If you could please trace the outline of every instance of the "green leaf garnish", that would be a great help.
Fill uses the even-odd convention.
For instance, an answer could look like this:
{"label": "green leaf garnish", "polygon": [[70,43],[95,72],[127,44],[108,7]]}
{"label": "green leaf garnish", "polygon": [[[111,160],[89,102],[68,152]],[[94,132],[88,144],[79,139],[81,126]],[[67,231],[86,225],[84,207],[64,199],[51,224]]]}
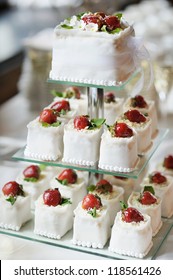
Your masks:
{"label": "green leaf garnish", "polygon": [[108,32],[106,26],[107,25],[103,25],[101,28],[101,31],[109,33]]}
{"label": "green leaf garnish", "polygon": [[102,124],[104,124],[106,120],[106,119],[101,118],[99,119],[91,119],[91,122],[89,123],[91,123],[88,129],[100,128]]}
{"label": "green leaf garnish", "polygon": [[65,115],[68,111],[69,110],[65,110],[63,108],[60,112],[60,115]]}
{"label": "green leaf garnish", "polygon": [[70,198],[62,198],[61,205],[72,204],[72,201],[71,203]]}
{"label": "green leaf garnish", "polygon": [[128,205],[122,201],[120,201],[120,203],[122,210],[124,210],[128,208]]}
{"label": "green leaf garnish", "polygon": [[148,191],[154,195],[155,195],[155,192],[153,187],[151,186],[145,186],[143,192]]}
{"label": "green leaf garnish", "polygon": [[57,90],[51,90],[51,92],[50,92],[53,96],[58,97],[63,97],[63,93],[61,92],[55,91]]}
{"label": "green leaf garnish", "polygon": [[64,185],[68,185],[68,180],[67,179],[61,180],[58,179],[58,178],[54,178],[61,184]]}
{"label": "green leaf garnish", "polygon": [[117,28],[109,32],[111,34],[115,34],[120,32],[121,30],[122,32],[122,28]]}
{"label": "green leaf garnish", "polygon": [[46,165],[44,164],[40,164],[39,167],[41,171],[44,171],[46,169]]}
{"label": "green leaf garnish", "polygon": [[94,208],[88,211],[87,213],[89,214],[94,218],[97,216],[96,207],[94,207]]}
{"label": "green leaf garnish", "polygon": [[14,196],[10,196],[5,200],[11,203],[11,205],[15,205],[14,204],[17,199],[18,198]]}
{"label": "green leaf garnish", "polygon": [[118,13],[114,15],[120,20],[122,18],[123,14],[122,13]]}
{"label": "green leaf garnish", "polygon": [[73,29],[73,27],[69,25],[65,24],[62,24],[61,27],[67,29]]}
{"label": "green leaf garnish", "polygon": [[51,124],[45,122],[41,122],[42,126],[45,127],[56,127],[60,126],[61,122],[59,121],[56,122]]}
{"label": "green leaf garnish", "polygon": [[91,185],[87,187],[87,191],[89,192],[93,192],[96,188],[96,186],[95,185]]}
{"label": "green leaf garnish", "polygon": [[78,20],[82,20],[81,19],[84,14],[86,14],[86,12],[82,12],[84,13],[81,13],[77,15],[76,16]]}
{"label": "green leaf garnish", "polygon": [[24,181],[31,182],[37,182],[38,180],[38,179],[34,177],[29,177],[31,178],[24,178]]}

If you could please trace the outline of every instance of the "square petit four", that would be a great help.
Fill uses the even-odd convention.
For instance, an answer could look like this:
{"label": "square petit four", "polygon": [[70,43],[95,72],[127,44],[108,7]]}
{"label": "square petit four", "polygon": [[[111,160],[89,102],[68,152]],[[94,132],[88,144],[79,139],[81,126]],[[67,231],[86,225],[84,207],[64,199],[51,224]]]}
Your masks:
{"label": "square petit four", "polygon": [[166,155],[163,160],[158,166],[158,169],[162,172],[167,175],[173,176],[173,155],[171,154],[167,155]]}
{"label": "square petit four", "polygon": [[115,97],[115,93],[111,92],[106,92],[104,95],[104,117],[106,120],[106,124],[111,125],[113,125],[115,121],[115,120],[120,113],[122,113],[122,109],[124,100],[123,98],[119,98]]}
{"label": "square petit four", "polygon": [[72,205],[69,199],[67,198],[62,197],[58,189],[49,189],[44,192],[44,194],[40,196],[36,202],[35,211],[35,218],[34,233],[43,236],[50,238],[57,239],[61,239],[62,235],[63,236],[72,228],[73,224],[73,212]]}
{"label": "square petit four", "polygon": [[53,188],[57,188],[59,189],[62,196],[70,198],[71,201],[74,209],[76,208],[78,204],[83,198],[87,193],[86,182],[84,178],[82,177],[80,173],[82,173],[71,169],[65,169],[60,172],[51,180],[50,185]]}
{"label": "square petit four", "polygon": [[103,248],[107,241],[110,236],[111,227],[110,224],[110,219],[108,211],[106,206],[102,206],[101,200],[99,197],[92,194],[89,194],[84,197],[83,201],[79,203],[77,207],[74,211],[75,216],[74,220],[73,231],[73,241],[72,239],[73,244],[85,247],[102,248]]}
{"label": "square petit four", "polygon": [[137,139],[136,132],[129,127],[124,123],[123,122],[121,123],[116,123],[112,126],[111,126],[106,130],[104,132],[101,138],[100,151],[99,164],[99,168],[111,171],[126,172],[131,172],[135,167],[138,161],[137,148]]}
{"label": "square petit four", "polygon": [[2,189],[2,193],[0,196],[0,213],[1,211],[0,220],[0,226],[1,228],[19,231],[23,224],[24,224],[32,218],[31,214],[30,203],[31,205],[30,198],[23,190],[22,186],[20,185],[15,181],[11,181],[7,183],[6,183]]}
{"label": "square petit four", "polygon": [[152,246],[153,246],[152,237],[151,219],[148,215],[140,213],[136,208],[129,207],[117,213],[114,224],[112,228],[111,236],[109,246],[109,250],[117,254],[130,256],[138,258],[142,258],[147,255]]}
{"label": "square petit four", "polygon": [[78,116],[71,120],[64,126],[64,135],[63,139],[64,145],[64,152],[62,161],[67,162],[73,164],[77,164],[89,166],[93,166],[97,162],[99,158],[99,153],[100,143],[102,131],[102,125],[105,120],[103,119],[92,119],[90,120],[88,116]]}
{"label": "square petit four", "polygon": [[110,221],[112,226],[113,225],[116,214],[120,211],[121,208],[120,201],[124,201],[124,195],[123,197],[124,191],[124,189],[123,188],[112,185],[110,182],[104,179],[102,179],[95,184],[97,185],[92,185],[88,187],[88,191],[91,193],[100,197],[103,205],[106,205],[110,216]]}

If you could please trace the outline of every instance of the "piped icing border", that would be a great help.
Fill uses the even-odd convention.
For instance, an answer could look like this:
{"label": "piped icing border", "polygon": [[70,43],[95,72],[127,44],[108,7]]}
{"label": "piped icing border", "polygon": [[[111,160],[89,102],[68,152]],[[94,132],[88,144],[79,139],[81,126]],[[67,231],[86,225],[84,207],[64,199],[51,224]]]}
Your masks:
{"label": "piped icing border", "polygon": [[46,231],[34,230],[34,233],[38,235],[44,236],[52,239],[61,239],[61,236],[59,235],[55,235],[57,234],[50,233]]}
{"label": "piped icing border", "polygon": [[0,228],[8,229],[16,231],[19,231],[21,227],[21,226],[10,224],[0,223]]}
{"label": "piped icing border", "polygon": [[79,246],[91,248],[91,247],[94,248],[95,248],[101,249],[105,246],[100,243],[98,243],[87,241],[82,241],[74,239],[73,238],[72,242],[74,245],[78,245]]}
{"label": "piped icing border", "polygon": [[85,166],[92,166],[96,163],[93,161],[81,160],[77,160],[73,158],[74,159],[68,158],[62,158],[62,162],[64,162],[74,164]]}
{"label": "piped icing border", "polygon": [[98,167],[104,170],[111,171],[119,172],[123,173],[127,173],[131,172],[135,170],[137,165],[139,162],[139,158],[138,158],[133,168],[127,167],[128,168],[124,168],[119,166],[106,165],[102,164],[98,164]]}
{"label": "piped icing border", "polygon": [[24,153],[25,156],[28,157],[35,159],[50,161],[56,161],[59,157],[60,159],[60,155],[54,156],[49,155],[45,154],[41,154],[35,153],[30,152],[28,146],[26,146]]}

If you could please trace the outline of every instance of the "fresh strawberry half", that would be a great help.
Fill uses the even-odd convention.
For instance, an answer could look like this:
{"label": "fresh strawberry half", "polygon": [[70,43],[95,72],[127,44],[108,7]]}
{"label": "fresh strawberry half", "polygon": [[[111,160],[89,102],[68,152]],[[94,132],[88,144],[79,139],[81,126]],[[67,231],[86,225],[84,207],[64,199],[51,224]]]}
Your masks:
{"label": "fresh strawberry half", "polygon": [[72,184],[76,183],[77,179],[77,173],[72,169],[66,169],[62,171],[61,174],[60,173],[57,179],[64,184]]}
{"label": "fresh strawberry half", "polygon": [[39,121],[45,123],[52,124],[56,122],[57,120],[57,115],[55,111],[51,109],[44,109],[40,114]]}
{"label": "fresh strawberry half", "polygon": [[125,123],[116,123],[115,126],[115,135],[116,137],[120,137],[125,138],[134,136],[133,135],[133,130]]}
{"label": "fresh strawberry half", "polygon": [[115,96],[113,92],[106,92],[104,96],[104,100],[106,104],[107,103],[115,102]]}
{"label": "fresh strawberry half", "polygon": [[163,166],[168,169],[173,169],[173,155],[168,155],[168,156],[164,158]]}
{"label": "fresh strawberry half", "polygon": [[138,95],[137,95],[131,99],[132,107],[145,108],[147,107],[147,104],[143,97],[144,96]]}
{"label": "fresh strawberry half", "polygon": [[106,16],[104,19],[104,23],[106,26],[108,31],[112,31],[117,28],[121,28],[120,19],[119,21],[118,17],[114,16]]}
{"label": "fresh strawberry half", "polygon": [[51,107],[51,109],[52,109],[59,113],[66,112],[66,111],[70,111],[70,105],[68,101],[63,99],[63,100],[55,102]]}
{"label": "fresh strawberry half", "polygon": [[157,199],[152,193],[148,191],[144,191],[142,195],[139,200],[141,204],[145,205],[149,205],[153,204],[157,202]]}
{"label": "fresh strawberry half", "polygon": [[23,197],[24,193],[23,190],[21,185],[20,185],[15,181],[11,181],[7,183],[3,186],[2,191],[5,196],[15,196],[13,197],[20,195],[22,195]]}
{"label": "fresh strawberry half", "polygon": [[78,87],[72,86],[74,87],[70,87],[65,90],[65,95],[66,93],[67,97],[72,97],[73,95],[76,99],[80,99],[81,96],[80,91]]}
{"label": "fresh strawberry half", "polygon": [[131,207],[128,207],[122,210],[122,220],[126,222],[127,223],[135,222],[137,223],[145,220],[144,219],[144,218],[142,214],[135,208]]}
{"label": "fresh strawberry half", "polygon": [[95,190],[100,194],[102,194],[111,193],[113,191],[113,187],[107,180],[104,179],[100,180],[98,183],[97,181],[96,188]]}
{"label": "fresh strawberry half", "polygon": [[106,16],[107,15],[103,12],[98,12],[94,13],[94,15],[102,18],[103,20]]}
{"label": "fresh strawberry half", "polygon": [[129,121],[138,123],[142,123],[146,121],[146,117],[141,113],[137,110],[135,108],[134,110],[130,110],[124,113],[124,114],[127,118]]}
{"label": "fresh strawberry half", "polygon": [[149,176],[150,180],[151,183],[162,184],[166,182],[167,180],[165,176],[159,172],[155,172]]}
{"label": "fresh strawberry half", "polygon": [[103,25],[103,21],[101,17],[99,15],[89,14],[90,15],[86,15],[82,17],[82,19],[86,24],[93,23],[98,25],[98,29],[102,29],[101,28]]}
{"label": "fresh strawberry half", "polygon": [[27,178],[32,178],[39,179],[39,178],[41,171],[39,166],[35,165],[30,165],[32,166],[28,166],[23,172],[24,177]]}
{"label": "fresh strawberry half", "polygon": [[98,209],[102,206],[101,199],[96,195],[90,193],[88,194],[87,194],[84,198],[82,202],[82,208],[86,210],[95,209],[93,208]]}
{"label": "fresh strawberry half", "polygon": [[90,126],[90,124],[89,117],[84,115],[79,116],[75,117],[74,122],[74,128],[78,129],[79,130],[83,129],[89,126]]}
{"label": "fresh strawberry half", "polygon": [[61,205],[62,199],[61,195],[58,189],[59,188],[54,188],[56,189],[49,189],[44,192],[43,197],[44,204],[50,206],[54,206],[54,207],[58,205]]}

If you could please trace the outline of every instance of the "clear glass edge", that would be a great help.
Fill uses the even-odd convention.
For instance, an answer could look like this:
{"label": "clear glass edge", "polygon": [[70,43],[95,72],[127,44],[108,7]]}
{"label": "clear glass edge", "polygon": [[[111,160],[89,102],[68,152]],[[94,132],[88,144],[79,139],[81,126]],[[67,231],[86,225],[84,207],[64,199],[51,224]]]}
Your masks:
{"label": "clear glass edge", "polygon": [[138,166],[134,171],[127,173],[115,172],[114,170],[113,172],[98,168],[98,166],[96,163],[94,167],[89,167],[69,164],[68,163],[64,163],[60,161],[44,161],[31,158],[28,158],[24,156],[24,151],[25,147],[22,148],[17,151],[12,157],[13,161],[14,160],[29,162],[34,162],[38,164],[43,164],[51,166],[57,166],[65,168],[72,168],[78,170],[87,171],[93,173],[105,174],[117,176],[120,176],[128,178],[132,178],[137,179],[140,174],[146,166],[159,146],[165,138],[167,135],[169,131],[169,129],[160,129],[157,136],[153,141],[153,144],[150,150],[146,153],[147,158],[143,157],[145,156],[139,157],[139,161]]}

